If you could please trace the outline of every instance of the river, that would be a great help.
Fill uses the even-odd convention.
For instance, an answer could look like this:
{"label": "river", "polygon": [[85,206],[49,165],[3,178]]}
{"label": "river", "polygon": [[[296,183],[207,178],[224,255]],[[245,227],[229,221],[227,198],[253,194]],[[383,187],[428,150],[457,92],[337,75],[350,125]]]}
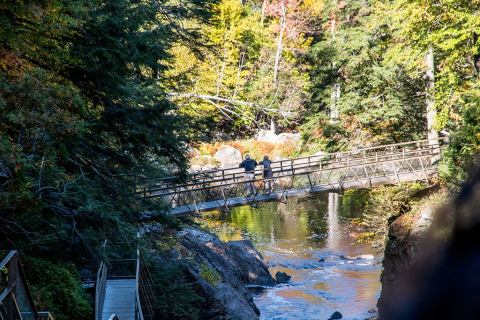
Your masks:
{"label": "river", "polygon": [[342,313],[344,319],[365,319],[371,316],[369,310],[374,309],[381,289],[379,279],[381,270],[380,257],[369,243],[360,244],[355,239],[356,228],[349,218],[353,214],[342,209],[342,197],[336,194],[320,194],[312,198],[292,199],[285,204],[276,202],[260,204],[258,208],[247,206],[232,209],[230,213],[211,212],[206,215],[207,219],[202,219],[204,225],[225,241],[245,239],[250,239],[268,262],[273,276],[279,270],[292,276],[290,283],[279,285],[273,288],[254,289],[254,300],[261,313],[261,319],[270,320],[293,320],[328,319],[333,312],[338,311]]}

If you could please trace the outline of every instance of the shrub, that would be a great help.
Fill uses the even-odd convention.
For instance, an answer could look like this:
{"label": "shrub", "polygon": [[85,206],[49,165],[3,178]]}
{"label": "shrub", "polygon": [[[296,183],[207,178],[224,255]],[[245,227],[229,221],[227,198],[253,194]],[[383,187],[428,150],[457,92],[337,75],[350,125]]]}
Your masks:
{"label": "shrub", "polygon": [[153,263],[150,268],[155,286],[155,301],[154,306],[156,319],[168,319],[193,320],[205,318],[204,313],[209,308],[205,304],[205,299],[198,294],[195,289],[195,280],[191,275],[186,267],[180,264],[172,263],[160,265],[157,263]]}
{"label": "shrub", "polygon": [[65,263],[55,263],[42,259],[30,257],[24,257],[23,263],[27,279],[31,288],[32,294],[39,310],[46,310],[50,311],[56,320],[91,319],[93,312],[92,306],[88,300],[84,290],[81,285],[78,273],[74,265]]}

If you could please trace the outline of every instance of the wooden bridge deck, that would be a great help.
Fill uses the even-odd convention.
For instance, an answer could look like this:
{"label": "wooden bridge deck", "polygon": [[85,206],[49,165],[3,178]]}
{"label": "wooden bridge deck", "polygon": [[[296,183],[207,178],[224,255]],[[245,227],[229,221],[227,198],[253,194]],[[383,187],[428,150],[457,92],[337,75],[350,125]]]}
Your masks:
{"label": "wooden bridge deck", "polygon": [[[288,197],[306,196],[311,193],[334,191],[356,188],[367,188],[371,186],[429,179],[438,173],[437,163],[445,143],[441,137],[438,141],[423,140],[361,149],[348,152],[341,152],[279,161],[272,163],[273,175],[272,179],[263,179],[261,166],[255,171],[255,179],[245,181],[243,169],[235,168],[220,169],[192,174],[187,180],[182,181],[174,177],[148,181],[135,189],[138,196],[149,198],[158,198],[169,203],[171,208],[170,215],[180,215],[217,209],[228,209],[229,207],[268,201],[284,200]],[[256,196],[250,195],[255,190]]]}

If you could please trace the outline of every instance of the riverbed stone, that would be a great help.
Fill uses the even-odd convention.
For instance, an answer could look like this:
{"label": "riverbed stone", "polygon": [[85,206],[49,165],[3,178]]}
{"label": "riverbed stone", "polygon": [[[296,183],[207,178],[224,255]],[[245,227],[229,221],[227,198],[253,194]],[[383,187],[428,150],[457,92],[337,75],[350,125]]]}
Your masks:
{"label": "riverbed stone", "polygon": [[343,316],[339,311],[335,311],[330,317],[328,320],[335,320],[342,319],[343,317]]}
{"label": "riverbed stone", "polygon": [[378,304],[379,319],[387,319],[392,317],[392,313],[397,307],[398,301],[403,301],[405,296],[405,292],[409,292],[408,282],[403,281],[411,276],[414,267],[417,262],[419,257],[425,253],[425,248],[422,244],[425,240],[433,219],[434,205],[426,205],[412,215],[404,214],[398,216],[391,220],[388,232],[388,240],[386,244],[383,263],[383,271],[381,277],[382,289]]}
{"label": "riverbed stone", "polygon": [[277,282],[280,283],[288,283],[290,281],[291,277],[291,276],[284,272],[282,272],[278,271],[280,272],[276,272],[275,277]]}

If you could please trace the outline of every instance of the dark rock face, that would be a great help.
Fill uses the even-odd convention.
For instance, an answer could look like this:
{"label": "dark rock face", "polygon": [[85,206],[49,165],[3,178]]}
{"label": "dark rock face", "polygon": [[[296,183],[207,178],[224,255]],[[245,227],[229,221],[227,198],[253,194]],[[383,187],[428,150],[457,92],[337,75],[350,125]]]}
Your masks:
{"label": "dark rock face", "polygon": [[291,276],[284,272],[282,272],[278,271],[280,272],[276,272],[275,277],[277,282],[280,283],[288,283],[290,281],[291,277]]}
{"label": "dark rock face", "polygon": [[395,219],[389,226],[388,239],[385,249],[383,264],[384,268],[381,277],[382,289],[380,297],[377,305],[380,319],[390,319],[392,316],[391,312],[400,304],[404,302],[408,288],[404,288],[404,279],[408,277],[419,256],[422,255],[423,246],[421,245],[424,240],[432,220],[432,208],[425,208],[416,216],[403,215]]}
{"label": "dark rock face", "polygon": [[245,284],[263,285],[270,286],[275,284],[261,255],[255,249],[250,241],[237,241],[226,244],[213,235],[193,228],[185,228],[177,234],[180,240],[172,255],[179,259],[187,261],[188,268],[194,279],[201,293],[209,302],[209,319],[250,320],[258,319],[259,311],[255,305],[250,291],[245,288]]}
{"label": "dark rock face", "polygon": [[343,316],[340,312],[336,311],[330,316],[331,317],[327,320],[335,320],[342,319],[343,317]]}
{"label": "dark rock face", "polygon": [[227,247],[227,253],[236,263],[240,270],[240,278],[244,284],[267,286],[274,286],[276,282],[271,275],[262,255],[258,252],[249,240],[243,240],[239,241],[233,241],[226,243]]}

